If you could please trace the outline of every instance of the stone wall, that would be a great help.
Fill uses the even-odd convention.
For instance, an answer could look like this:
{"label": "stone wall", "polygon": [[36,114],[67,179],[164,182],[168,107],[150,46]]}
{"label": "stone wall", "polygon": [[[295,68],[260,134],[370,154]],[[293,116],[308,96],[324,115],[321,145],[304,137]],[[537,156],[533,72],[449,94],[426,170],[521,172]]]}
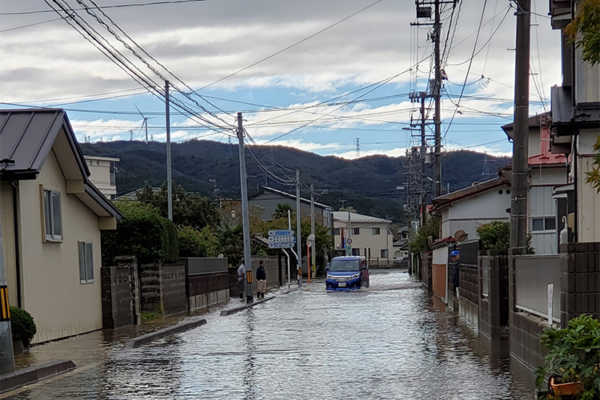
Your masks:
{"label": "stone wall", "polygon": [[116,257],[114,266],[103,266],[101,269],[102,303],[102,308],[103,328],[110,329],[137,323],[137,311],[139,305],[136,301],[137,284],[136,273],[136,257]]}

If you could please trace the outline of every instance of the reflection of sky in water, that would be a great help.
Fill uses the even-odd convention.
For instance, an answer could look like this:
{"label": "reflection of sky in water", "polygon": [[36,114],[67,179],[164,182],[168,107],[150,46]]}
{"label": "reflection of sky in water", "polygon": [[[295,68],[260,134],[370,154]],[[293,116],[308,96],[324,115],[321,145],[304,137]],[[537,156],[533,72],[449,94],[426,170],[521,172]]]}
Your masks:
{"label": "reflection of sky in water", "polygon": [[380,290],[401,286],[409,277],[404,273],[372,273],[370,292],[325,293],[322,286],[314,284],[309,291],[295,292],[258,306],[253,310],[226,317],[209,316],[208,324],[198,329],[140,348],[114,352],[101,366],[35,388],[16,397],[22,399],[69,398],[138,399],[312,399],[339,398],[362,399],[518,399],[530,396],[532,391],[511,394],[512,381],[506,360],[488,362],[489,355],[479,341],[457,322],[455,315],[434,310],[421,289]]}

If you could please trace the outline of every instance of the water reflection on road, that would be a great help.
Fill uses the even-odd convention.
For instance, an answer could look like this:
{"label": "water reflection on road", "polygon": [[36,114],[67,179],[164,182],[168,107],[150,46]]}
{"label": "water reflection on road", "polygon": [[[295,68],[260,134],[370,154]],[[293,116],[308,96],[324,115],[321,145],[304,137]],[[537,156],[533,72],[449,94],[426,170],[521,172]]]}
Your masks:
{"label": "water reflection on road", "polygon": [[317,283],[229,317],[209,316],[206,326],[136,349],[126,349],[119,345],[107,348],[104,360],[75,374],[40,385],[12,397],[16,399],[199,399],[439,399],[516,399],[531,398],[531,389],[518,383],[511,375],[507,357],[491,351],[459,322],[454,314],[441,311],[432,305],[427,294],[402,271],[374,271],[371,276],[371,288],[365,291],[350,293],[325,293],[323,285]]}

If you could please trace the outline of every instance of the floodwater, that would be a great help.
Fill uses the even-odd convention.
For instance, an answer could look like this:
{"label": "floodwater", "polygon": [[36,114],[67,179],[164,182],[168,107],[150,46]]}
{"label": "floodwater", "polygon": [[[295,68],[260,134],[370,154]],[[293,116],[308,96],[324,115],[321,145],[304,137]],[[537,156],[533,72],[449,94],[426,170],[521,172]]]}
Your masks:
{"label": "floodwater", "polygon": [[322,399],[532,399],[532,389],[512,376],[508,359],[488,351],[485,345],[457,320],[456,315],[436,308],[424,290],[413,282],[404,271],[372,271],[370,290],[357,292],[326,293],[322,283],[315,282],[301,290],[280,296],[253,309],[226,317],[210,314],[207,325],[136,349],[125,348],[121,343],[106,346],[98,361],[77,372],[34,386],[11,397],[16,399]]}

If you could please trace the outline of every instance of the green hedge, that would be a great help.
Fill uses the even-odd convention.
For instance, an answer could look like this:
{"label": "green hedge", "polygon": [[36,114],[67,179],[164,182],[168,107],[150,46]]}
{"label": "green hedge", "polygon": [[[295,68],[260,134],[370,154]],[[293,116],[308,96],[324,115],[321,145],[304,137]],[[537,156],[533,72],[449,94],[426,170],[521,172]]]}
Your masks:
{"label": "green hedge", "polygon": [[10,307],[11,319],[11,325],[13,341],[21,340],[24,346],[28,347],[37,330],[32,316],[25,310],[12,306]]}
{"label": "green hedge", "polygon": [[103,262],[106,266],[112,264],[115,256],[128,255],[135,255],[141,263],[162,261],[171,262],[176,261],[179,255],[177,241],[177,230],[174,224],[166,218],[161,217],[159,211],[150,205],[135,201],[121,201],[116,204],[124,218],[119,222],[115,231],[102,231],[102,242]]}

